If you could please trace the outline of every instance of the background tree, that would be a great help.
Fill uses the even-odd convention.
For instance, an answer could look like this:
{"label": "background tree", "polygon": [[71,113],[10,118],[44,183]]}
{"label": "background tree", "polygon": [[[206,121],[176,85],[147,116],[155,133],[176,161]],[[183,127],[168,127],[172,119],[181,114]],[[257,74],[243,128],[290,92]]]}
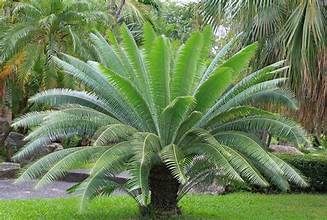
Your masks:
{"label": "background tree", "polygon": [[203,23],[199,13],[199,3],[194,3],[194,2],[182,4],[175,1],[168,1],[161,5],[160,12],[155,18],[154,22],[157,32],[163,34],[172,39],[180,41],[185,42],[194,31],[198,31],[203,27],[202,23]]}
{"label": "background tree", "polygon": [[227,20],[234,29],[244,32],[243,46],[255,41],[260,41],[260,49],[257,54],[257,61],[256,66],[263,66],[281,59],[287,59],[290,68],[287,72],[289,79],[289,84],[296,93],[300,102],[299,118],[310,132],[317,132],[319,137],[321,132],[321,127],[326,129],[327,123],[327,77],[326,73],[327,63],[326,51],[327,33],[326,1],[322,0],[285,0],[279,1],[269,0],[259,1],[241,0],[237,1],[227,0],[203,0],[205,22],[211,24],[215,27],[220,24],[221,20]]}
{"label": "background tree", "polygon": [[[76,1],[44,0],[40,1],[26,1],[15,3],[5,16],[1,21],[0,40],[0,81],[4,83],[7,78],[7,85],[17,85],[16,88],[8,88],[6,89],[16,90],[14,97],[22,102],[17,109],[25,109],[20,107],[26,105],[28,97],[46,88],[67,86],[67,82],[63,74],[55,70],[51,62],[51,56],[57,55],[61,52],[69,52],[74,54],[79,57],[88,56],[90,54],[90,47],[86,41],[89,31],[94,28],[102,28],[98,25],[105,25],[109,23],[109,18],[101,9],[98,5],[88,1]],[[8,93],[2,97],[8,96]],[[24,95],[19,97],[20,93]]]}
{"label": "background tree", "polygon": [[[82,135],[93,139],[92,146],[72,148],[59,151],[46,156],[27,168],[18,181],[40,178],[38,186],[48,183],[64,175],[68,171],[90,161],[95,161],[89,178],[75,186],[75,191],[81,195],[83,207],[88,200],[98,195],[110,195],[114,189],[121,188],[134,198],[139,205],[143,214],[166,215],[179,214],[178,202],[194,185],[207,179],[215,177],[262,186],[275,185],[285,191],[289,189],[289,181],[304,187],[308,184],[293,168],[272,154],[265,151],[265,147],[254,135],[259,131],[267,131],[273,135],[300,145],[306,143],[305,131],[294,122],[279,115],[251,106],[252,103],[271,103],[296,109],[296,103],[291,92],[278,87],[287,79],[278,74],[284,69],[282,61],[263,68],[249,75],[234,86],[229,88],[236,75],[246,68],[255,53],[256,45],[250,45],[224,61],[222,59],[228,50],[229,44],[220,51],[210,64],[206,65],[206,58],[211,49],[212,34],[210,29],[195,33],[178,49],[177,58],[173,57],[169,39],[161,35],[157,36],[151,26],[147,25],[144,32],[144,47],[138,48],[127,26],[123,26],[121,32],[121,44],[111,35],[110,45],[100,34],[91,35],[102,64],[92,61],[86,62],[68,55],[53,59],[60,69],[84,83],[92,92],[57,89],[48,90],[31,97],[30,102],[53,106],[56,110],[29,113],[15,121],[14,127],[31,127],[35,128],[26,138],[30,142],[14,158],[18,160],[37,151],[45,145],[59,138],[75,135]],[[126,180],[115,181],[115,175],[127,170],[130,175]]]}

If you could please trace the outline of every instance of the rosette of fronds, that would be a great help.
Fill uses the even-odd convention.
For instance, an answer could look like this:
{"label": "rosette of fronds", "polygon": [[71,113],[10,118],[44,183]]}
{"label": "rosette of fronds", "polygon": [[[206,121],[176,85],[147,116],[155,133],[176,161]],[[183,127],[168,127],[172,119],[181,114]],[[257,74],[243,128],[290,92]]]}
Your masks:
{"label": "rosette of fronds", "polygon": [[[255,107],[262,103],[281,105],[291,108],[296,108],[296,102],[290,92],[278,86],[287,80],[278,74],[285,68],[282,61],[258,70],[236,83],[234,79],[247,67],[256,50],[256,44],[249,45],[229,58],[225,57],[229,46],[223,48],[208,66],[207,57],[211,49],[212,33],[208,27],[202,32],[195,32],[176,52],[171,49],[170,41],[164,36],[157,36],[150,26],[145,25],[143,46],[139,49],[127,27],[122,25],[120,43],[111,35],[109,44],[101,35],[91,33],[91,38],[97,50],[100,63],[92,61],[84,62],[74,57],[63,54],[61,58],[53,57],[56,66],[86,85],[88,92],[65,89],[54,89],[42,92],[31,98],[30,102],[52,106],[51,110],[29,113],[16,120],[13,127],[34,127],[26,138],[29,142],[14,158],[19,160],[38,151],[51,142],[61,138],[76,135],[84,136],[93,139],[92,146],[65,149],[51,154],[42,158],[29,167],[19,178],[17,182],[39,178],[38,187],[49,183],[63,176],[70,170],[87,163],[93,163],[89,178],[77,185],[75,191],[81,195],[82,206],[93,197],[100,195],[110,195],[116,188],[123,189],[136,200],[141,207],[154,209],[159,212],[165,211],[178,212],[177,202],[193,186],[210,178],[221,178],[266,187],[272,184],[283,190],[289,190],[289,182],[305,187],[307,184],[300,174],[284,161],[269,153],[256,135],[263,131],[297,145],[306,143],[305,132],[296,122],[274,113]],[[128,178],[124,181],[117,181],[117,175],[127,170]]]}

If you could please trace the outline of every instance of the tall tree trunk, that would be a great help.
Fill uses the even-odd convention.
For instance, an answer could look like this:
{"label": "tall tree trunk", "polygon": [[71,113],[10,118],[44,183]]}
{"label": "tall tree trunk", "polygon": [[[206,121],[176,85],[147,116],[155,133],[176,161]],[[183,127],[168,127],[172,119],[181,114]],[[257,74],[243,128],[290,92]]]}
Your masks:
{"label": "tall tree trunk", "polygon": [[266,145],[268,149],[269,148],[272,140],[272,135],[268,133],[268,137]]}
{"label": "tall tree trunk", "polygon": [[181,214],[179,207],[177,205],[178,201],[177,200],[177,193],[180,185],[178,181],[173,176],[168,168],[164,165],[157,165],[152,168],[150,174],[149,182],[151,193],[151,201],[150,206],[141,214],[146,215],[150,215],[156,218],[161,218],[165,219],[169,216],[177,215]]}
{"label": "tall tree trunk", "polygon": [[123,8],[126,2],[126,0],[121,0],[120,5],[119,5],[115,15],[118,25],[119,24],[122,22],[122,14],[121,16]]}

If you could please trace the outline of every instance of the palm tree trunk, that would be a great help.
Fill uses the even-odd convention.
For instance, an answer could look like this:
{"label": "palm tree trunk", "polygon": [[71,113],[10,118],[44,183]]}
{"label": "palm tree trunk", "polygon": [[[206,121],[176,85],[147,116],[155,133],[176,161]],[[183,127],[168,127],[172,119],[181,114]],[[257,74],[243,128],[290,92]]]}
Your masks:
{"label": "palm tree trunk", "polygon": [[177,200],[177,193],[180,185],[178,181],[173,176],[168,168],[164,165],[157,165],[152,168],[150,174],[149,182],[151,193],[151,201],[150,205],[147,209],[142,211],[142,215],[148,215],[152,216],[156,218],[161,218],[165,219],[169,216],[177,215],[181,214],[179,207],[177,205],[178,201]]}
{"label": "palm tree trunk", "polygon": [[115,15],[118,25],[119,24],[122,22],[122,18],[121,14],[124,6],[126,2],[126,0],[121,0],[120,5],[119,5]]}

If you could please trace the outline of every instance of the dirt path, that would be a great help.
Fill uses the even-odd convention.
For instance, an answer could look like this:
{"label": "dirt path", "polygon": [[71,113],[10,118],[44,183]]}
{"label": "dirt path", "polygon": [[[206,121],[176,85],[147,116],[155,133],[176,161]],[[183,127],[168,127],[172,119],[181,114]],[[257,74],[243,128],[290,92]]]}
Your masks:
{"label": "dirt path", "polygon": [[66,192],[66,189],[70,188],[75,183],[64,182],[60,182],[60,181],[49,184],[39,189],[34,189],[35,184],[35,180],[27,183],[17,184],[13,184],[14,180],[13,179],[9,179],[7,180],[0,180],[0,199],[19,199],[52,198],[63,197],[67,197],[71,196]]}

